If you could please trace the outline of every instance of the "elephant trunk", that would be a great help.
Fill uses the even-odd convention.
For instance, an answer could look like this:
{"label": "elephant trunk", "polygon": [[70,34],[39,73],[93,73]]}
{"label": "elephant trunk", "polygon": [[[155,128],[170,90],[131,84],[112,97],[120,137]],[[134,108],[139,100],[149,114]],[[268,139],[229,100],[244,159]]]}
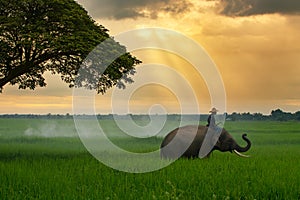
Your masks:
{"label": "elephant trunk", "polygon": [[235,144],[234,149],[235,150],[239,152],[245,152],[249,150],[251,146],[251,142],[247,137],[246,138],[247,134],[243,134],[242,137],[247,143],[247,146],[246,147],[242,147],[237,144]]}

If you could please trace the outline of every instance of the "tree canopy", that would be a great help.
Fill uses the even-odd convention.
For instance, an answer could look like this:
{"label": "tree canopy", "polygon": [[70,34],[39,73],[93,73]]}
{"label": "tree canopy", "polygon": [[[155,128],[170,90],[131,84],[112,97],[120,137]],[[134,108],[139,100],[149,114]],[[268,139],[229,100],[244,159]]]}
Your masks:
{"label": "tree canopy", "polygon": [[[127,76],[134,73],[134,67],[142,62],[126,51],[125,47],[113,40],[106,28],[98,24],[90,17],[85,9],[74,0],[0,0],[0,93],[6,84],[18,85],[19,89],[34,89],[38,86],[43,87],[47,85],[43,76],[44,72],[49,71],[54,74],[60,74],[63,81],[69,84],[70,87],[77,86],[82,86],[91,89],[96,89],[98,93],[104,93],[109,88],[115,85],[121,87],[125,87],[124,82],[133,81]],[[107,44],[96,51],[102,53],[97,58],[97,62],[110,65],[102,71],[95,73],[95,69],[88,62],[84,62],[89,53],[102,42],[108,40]],[[80,68],[84,68],[84,76],[77,78]],[[115,58],[109,53],[120,56]],[[111,63],[110,58],[114,58]],[[104,59],[108,59],[106,63]]]}

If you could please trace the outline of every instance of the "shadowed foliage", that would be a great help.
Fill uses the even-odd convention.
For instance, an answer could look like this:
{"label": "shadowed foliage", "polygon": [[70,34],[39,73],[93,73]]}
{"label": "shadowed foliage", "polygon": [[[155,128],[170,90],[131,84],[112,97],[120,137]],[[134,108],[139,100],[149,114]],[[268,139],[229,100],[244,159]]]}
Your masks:
{"label": "shadowed foliage", "polygon": [[[126,52],[126,48],[115,41],[110,37],[106,28],[98,24],[88,15],[86,10],[73,0],[0,0],[0,93],[6,84],[18,85],[20,89],[34,89],[38,86],[43,87],[47,85],[43,76],[44,72],[49,71],[54,74],[60,74],[63,81],[69,84],[70,88],[74,86],[76,81],[76,86],[82,86],[91,89],[96,89],[98,93],[104,93],[109,88],[115,85],[124,88],[124,83],[133,81],[127,76],[134,73],[134,66],[142,62]],[[95,73],[84,60],[95,47],[107,39],[110,41],[106,43],[105,49],[96,49],[101,51],[100,62],[110,65],[99,73]],[[85,69],[85,77],[76,79],[77,74],[80,67]],[[119,55],[114,60],[105,62],[107,54]]]}

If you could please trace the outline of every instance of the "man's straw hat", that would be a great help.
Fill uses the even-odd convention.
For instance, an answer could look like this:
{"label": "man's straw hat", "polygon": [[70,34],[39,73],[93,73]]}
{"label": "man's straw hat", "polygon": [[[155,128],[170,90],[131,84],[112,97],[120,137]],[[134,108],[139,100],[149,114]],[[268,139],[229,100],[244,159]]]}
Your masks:
{"label": "man's straw hat", "polygon": [[215,108],[212,108],[212,110],[208,112],[213,113],[217,113],[219,111]]}

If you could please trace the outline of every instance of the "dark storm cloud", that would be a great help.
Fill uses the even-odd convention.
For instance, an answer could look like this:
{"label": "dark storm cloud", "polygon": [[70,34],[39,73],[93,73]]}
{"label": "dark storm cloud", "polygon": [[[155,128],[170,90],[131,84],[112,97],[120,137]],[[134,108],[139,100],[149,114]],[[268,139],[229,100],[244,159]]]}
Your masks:
{"label": "dark storm cloud", "polygon": [[158,15],[158,13],[162,12],[167,13],[174,15],[180,14],[189,11],[192,4],[187,0],[78,0],[79,3],[85,7],[94,18],[120,19],[129,18],[133,18],[144,17],[156,19]]}
{"label": "dark storm cloud", "polygon": [[222,14],[230,16],[246,16],[262,14],[270,14],[274,13],[285,14],[295,15],[295,14],[299,15],[300,13],[300,0],[220,0],[220,4],[222,8],[221,13]]}

